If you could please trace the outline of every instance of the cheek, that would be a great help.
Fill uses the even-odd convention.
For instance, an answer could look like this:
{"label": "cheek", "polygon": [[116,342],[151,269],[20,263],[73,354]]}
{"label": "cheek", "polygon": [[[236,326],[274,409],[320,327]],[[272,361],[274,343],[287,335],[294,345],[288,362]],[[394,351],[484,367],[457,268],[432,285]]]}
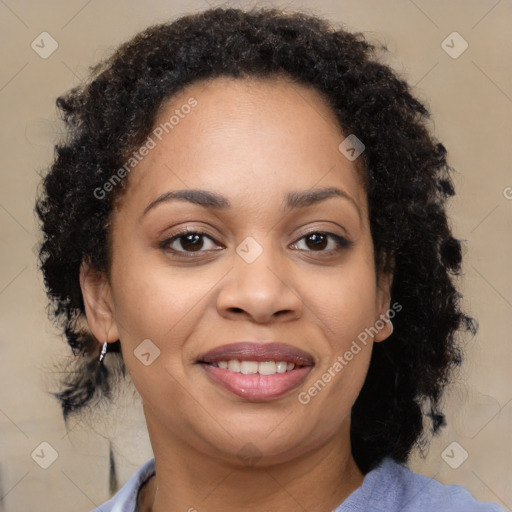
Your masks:
{"label": "cheek", "polygon": [[311,305],[330,344],[332,349],[343,352],[345,347],[361,333],[373,325],[377,317],[377,310],[376,306],[377,292],[373,264],[367,264],[364,258],[354,253],[352,260],[353,264],[342,266],[331,273],[311,277],[308,296],[304,298],[306,304]]}
{"label": "cheek", "polygon": [[152,262],[146,261],[142,263],[142,259],[133,254],[130,258],[123,261],[123,266],[113,273],[113,288],[115,292],[115,304],[116,320],[121,324],[120,329],[124,331],[126,341],[131,342],[135,339],[151,337],[161,339],[167,335],[174,337],[174,332],[179,329],[181,324],[187,324],[189,315],[194,313],[205,296],[210,286],[210,279],[204,276],[200,270],[192,272],[185,269],[172,269],[158,261]]}
{"label": "cheek", "polygon": [[143,259],[134,252],[127,258],[123,259],[123,265],[112,272],[113,288],[115,292],[115,319],[119,332],[124,362],[134,384],[145,404],[154,409],[163,403],[179,403],[181,386],[176,384],[184,379],[183,354],[183,346],[198,322],[198,317],[201,313],[201,300],[208,289],[209,279],[205,284],[204,277],[181,273],[154,260]]}
{"label": "cheek", "polygon": [[332,427],[347,414],[358,395],[366,377],[368,367],[371,356],[374,324],[377,318],[376,299],[376,286],[373,261],[364,254],[354,254],[349,264],[341,267],[330,275],[311,277],[316,284],[314,290],[306,301],[315,306],[314,315],[326,341],[319,349],[321,363],[317,370],[312,387],[305,389],[304,401],[311,399],[310,405],[318,408],[317,412]]}

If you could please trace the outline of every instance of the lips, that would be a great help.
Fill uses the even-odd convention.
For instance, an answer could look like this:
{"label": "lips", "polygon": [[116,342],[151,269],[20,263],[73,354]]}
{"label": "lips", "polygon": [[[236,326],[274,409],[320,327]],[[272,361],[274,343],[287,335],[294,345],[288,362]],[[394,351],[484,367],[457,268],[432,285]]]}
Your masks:
{"label": "lips", "polygon": [[260,362],[265,361],[284,361],[292,363],[298,366],[310,366],[314,364],[313,356],[295,347],[282,343],[270,342],[266,343],[238,342],[236,343],[220,346],[204,354],[198,358],[198,362],[203,363],[218,363],[219,361],[240,360],[240,361],[247,360]]}
{"label": "lips", "polygon": [[[302,383],[314,366],[314,359],[310,354],[287,344],[271,342],[267,343],[238,342],[231,344],[220,346],[200,356],[197,362],[211,381],[226,390],[230,393],[249,401],[263,401],[274,400],[288,394]],[[272,374],[265,374],[261,368],[272,368],[273,363],[277,363],[278,370]]]}

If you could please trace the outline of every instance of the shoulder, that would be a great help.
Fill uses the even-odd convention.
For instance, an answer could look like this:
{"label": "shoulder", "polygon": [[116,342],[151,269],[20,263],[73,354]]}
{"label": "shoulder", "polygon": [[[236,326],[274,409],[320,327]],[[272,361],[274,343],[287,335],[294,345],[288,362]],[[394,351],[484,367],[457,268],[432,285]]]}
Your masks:
{"label": "shoulder", "polygon": [[435,510],[439,512],[502,512],[501,508],[495,503],[481,502],[475,499],[467,489],[459,485],[445,485],[430,477],[415,473],[403,465],[396,462],[390,458],[385,458],[378,467],[369,472],[365,477],[362,486],[351,494],[335,512],[357,512],[367,510],[393,512],[422,512],[428,510]]}
{"label": "shoulder", "polygon": [[93,512],[134,512],[136,509],[136,505],[137,495],[140,488],[155,472],[155,463],[154,459],[151,459],[135,472],[119,491],[108,501],[96,508]]}

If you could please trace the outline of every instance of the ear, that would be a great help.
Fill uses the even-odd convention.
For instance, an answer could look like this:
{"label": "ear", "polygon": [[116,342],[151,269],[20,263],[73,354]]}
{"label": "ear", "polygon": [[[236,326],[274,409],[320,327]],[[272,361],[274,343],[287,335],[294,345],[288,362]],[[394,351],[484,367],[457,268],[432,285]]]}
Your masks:
{"label": "ear", "polygon": [[393,333],[393,325],[389,317],[389,313],[391,298],[391,289],[393,278],[393,274],[394,262],[393,258],[389,258],[391,264],[382,266],[379,272],[377,287],[377,310],[380,316],[376,320],[376,325],[380,326],[384,324],[382,328],[379,328],[379,332],[375,335],[374,340],[376,342],[381,342],[388,338]]}
{"label": "ear", "polygon": [[118,329],[114,317],[114,307],[112,297],[110,284],[105,273],[93,269],[88,262],[83,261],[80,268],[80,284],[85,307],[86,316],[88,325],[91,331],[101,344],[105,341],[112,342],[117,341],[119,337]]}

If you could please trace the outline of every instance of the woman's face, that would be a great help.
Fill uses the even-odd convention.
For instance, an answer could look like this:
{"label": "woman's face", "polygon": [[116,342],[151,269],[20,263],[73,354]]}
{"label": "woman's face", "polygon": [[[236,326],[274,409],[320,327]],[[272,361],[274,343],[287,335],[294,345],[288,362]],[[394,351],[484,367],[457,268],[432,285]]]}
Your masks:
{"label": "woman's face", "polygon": [[[83,278],[82,287],[96,302],[86,299],[88,321],[97,339],[121,340],[123,359],[142,399],[152,442],[175,440],[183,446],[192,446],[206,454],[236,461],[249,447],[267,462],[285,461],[348,434],[350,412],[365,379],[374,339],[368,336],[364,345],[357,336],[374,325],[389,306],[389,281],[377,283],[366,196],[358,169],[338,148],[344,138],[330,110],[317,91],[279,79],[240,80],[223,77],[190,86],[162,106],[145,155],[128,176],[128,186],[112,216],[113,255],[110,279],[94,292]],[[379,342],[390,334],[387,325],[374,338]]]}

